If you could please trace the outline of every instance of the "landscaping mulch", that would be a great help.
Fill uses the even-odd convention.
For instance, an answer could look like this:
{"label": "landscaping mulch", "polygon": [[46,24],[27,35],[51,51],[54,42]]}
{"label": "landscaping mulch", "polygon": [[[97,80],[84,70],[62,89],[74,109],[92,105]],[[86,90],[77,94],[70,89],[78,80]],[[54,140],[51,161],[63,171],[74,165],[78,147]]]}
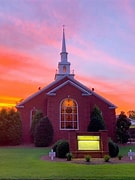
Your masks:
{"label": "landscaping mulch", "polygon": [[49,156],[45,155],[46,156],[42,156],[41,159],[46,161],[57,162],[65,162],[69,163],[84,164],[89,165],[108,164],[115,164],[130,163],[135,163],[135,158],[132,160],[129,159],[129,157],[125,156],[120,160],[117,158],[110,158],[109,162],[104,162],[104,158],[91,158],[91,161],[90,162],[86,162],[85,159],[86,158],[74,158],[70,161],[67,161],[66,158],[59,158],[55,157],[52,161]]}

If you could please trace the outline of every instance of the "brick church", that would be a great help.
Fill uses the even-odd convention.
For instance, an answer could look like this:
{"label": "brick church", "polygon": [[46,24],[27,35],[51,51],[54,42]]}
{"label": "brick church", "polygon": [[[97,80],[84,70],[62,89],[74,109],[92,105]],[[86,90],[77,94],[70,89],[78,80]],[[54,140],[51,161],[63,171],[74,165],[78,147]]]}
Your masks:
{"label": "brick church", "polygon": [[90,89],[75,79],[75,74],[70,72],[70,63],[68,60],[68,54],[66,50],[65,33],[63,28],[62,46],[62,50],[60,54],[61,58],[60,62],[58,64],[58,70],[55,76],[55,80],[47,86],[43,88],[34,94],[33,94],[24,100],[16,106],[21,115],[23,132],[23,143],[31,143],[30,133],[30,129],[32,121],[32,117],[36,110],[42,110],[45,116],[47,116],[51,122],[54,130],[54,136],[53,143],[60,139],[68,139],[69,131],[86,132],[88,125],[90,121],[90,115],[92,110],[95,105],[97,105],[101,111],[105,122],[106,127],[108,131],[108,136],[114,139],[115,135],[116,114],[115,113],[116,106],[114,105],[103,97],[98,94],[92,89]]}

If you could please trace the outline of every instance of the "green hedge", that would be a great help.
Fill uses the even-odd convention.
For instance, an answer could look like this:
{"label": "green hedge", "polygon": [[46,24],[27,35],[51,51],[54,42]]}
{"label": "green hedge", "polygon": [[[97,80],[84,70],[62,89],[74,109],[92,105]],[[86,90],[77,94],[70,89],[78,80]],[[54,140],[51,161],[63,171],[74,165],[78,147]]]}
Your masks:
{"label": "green hedge", "polygon": [[112,157],[117,157],[119,153],[119,149],[118,145],[111,140],[110,139],[108,143],[109,151],[109,155]]}
{"label": "green hedge", "polygon": [[69,144],[67,140],[58,140],[53,146],[52,148],[55,153],[56,151],[56,157],[63,158],[65,158],[67,153],[69,152]]}

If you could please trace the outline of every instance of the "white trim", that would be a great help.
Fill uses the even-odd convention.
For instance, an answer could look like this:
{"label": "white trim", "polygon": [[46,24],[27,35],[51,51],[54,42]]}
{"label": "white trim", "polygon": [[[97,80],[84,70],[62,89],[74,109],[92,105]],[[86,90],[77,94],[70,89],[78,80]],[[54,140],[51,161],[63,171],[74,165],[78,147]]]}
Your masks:
{"label": "white trim", "polygon": [[89,96],[93,94],[90,94],[82,93],[82,96]]}
{"label": "white trim", "polygon": [[24,108],[24,106],[22,105],[17,105],[16,108]]}
{"label": "white trim", "polygon": [[52,95],[50,94],[54,93],[61,88],[69,83],[70,84],[82,91],[83,91],[82,94],[83,95],[87,95],[87,96],[91,95],[91,93],[87,91],[83,88],[79,86],[70,80],[67,80],[67,81],[61,84],[47,93],[47,95]]}
{"label": "white trim", "polygon": [[30,110],[30,127],[31,129],[32,121],[32,114],[34,110],[36,113],[37,109],[34,107]]}
{"label": "white trim", "polygon": [[118,108],[116,106],[114,107],[115,106],[110,106],[109,109],[113,109]]}
{"label": "white trim", "polygon": [[[69,98],[65,98],[61,100],[59,108],[59,120],[60,118],[59,122],[59,126],[60,124],[59,129],[62,130],[79,130],[79,122],[78,109],[78,104],[76,100],[72,98],[69,99],[71,99],[76,103],[77,113],[76,112],[77,118],[77,122],[76,120],[77,124],[77,128],[61,128],[61,121],[62,123],[61,118],[61,106],[63,102],[67,99]],[[72,121],[72,123],[73,123],[73,122]]]}

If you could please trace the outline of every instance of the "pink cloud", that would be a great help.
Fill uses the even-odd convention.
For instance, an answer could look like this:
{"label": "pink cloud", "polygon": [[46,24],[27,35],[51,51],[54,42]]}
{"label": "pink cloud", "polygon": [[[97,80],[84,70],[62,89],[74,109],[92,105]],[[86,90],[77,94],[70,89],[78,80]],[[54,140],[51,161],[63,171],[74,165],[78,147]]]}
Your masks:
{"label": "pink cloud", "polygon": [[[104,64],[106,66],[113,68],[114,74],[118,69],[119,73],[122,72],[124,73],[122,74],[127,74],[127,76],[129,75],[134,76],[135,68],[133,65],[128,63],[129,62],[124,62],[123,59],[122,59],[115,57],[112,56],[106,52],[102,51],[101,50],[96,48],[92,43],[86,44],[82,40],[80,41],[79,39],[79,41],[75,43],[80,44],[81,47],[79,48],[71,45],[69,51],[77,57],[75,58],[81,60],[84,62],[82,63],[87,62],[92,65],[93,64],[97,63],[101,63],[103,68]],[[84,66],[85,68],[85,63]]]}
{"label": "pink cloud", "polygon": [[[39,57],[34,57],[29,54],[23,54],[25,53],[16,52],[13,48],[13,50],[2,47],[0,47],[0,57],[1,61],[0,68],[0,72],[1,74],[0,79],[11,80],[16,80],[21,82],[24,81],[33,81],[41,83],[44,81],[46,81],[46,82],[50,80],[50,76],[48,75],[55,73],[53,69],[48,62],[48,59],[44,59],[44,61],[39,61]],[[37,75],[38,73],[38,77]]]}

